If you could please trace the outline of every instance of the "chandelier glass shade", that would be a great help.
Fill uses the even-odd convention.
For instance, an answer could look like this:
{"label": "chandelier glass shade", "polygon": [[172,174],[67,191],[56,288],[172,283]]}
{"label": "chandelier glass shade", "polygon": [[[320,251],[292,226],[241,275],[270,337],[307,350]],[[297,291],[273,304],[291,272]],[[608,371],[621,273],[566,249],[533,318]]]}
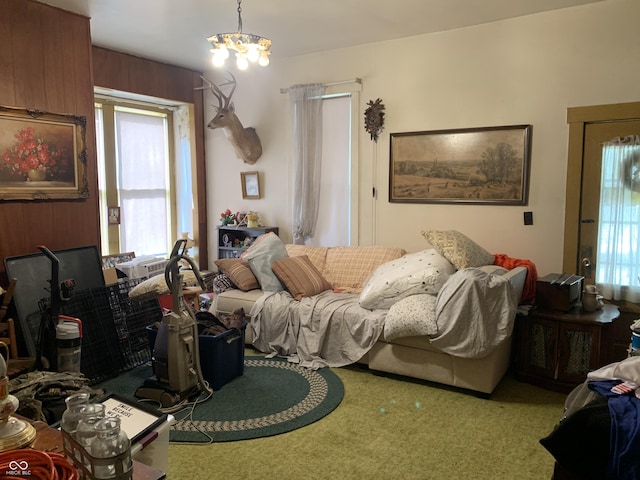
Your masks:
{"label": "chandelier glass shade", "polygon": [[238,31],[234,33],[220,33],[212,35],[206,39],[211,43],[211,49],[213,65],[217,67],[222,67],[229,56],[231,51],[235,51],[236,62],[237,66],[240,70],[246,70],[250,62],[265,66],[269,65],[269,60],[271,41],[267,38],[254,34],[242,32],[241,3],[242,0],[238,0]]}

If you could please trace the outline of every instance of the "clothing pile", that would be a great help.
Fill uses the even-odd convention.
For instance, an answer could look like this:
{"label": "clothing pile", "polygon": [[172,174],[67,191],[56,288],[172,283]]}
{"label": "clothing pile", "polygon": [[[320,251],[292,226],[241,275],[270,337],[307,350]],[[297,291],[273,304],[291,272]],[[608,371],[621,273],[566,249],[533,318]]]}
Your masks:
{"label": "clothing pile", "polygon": [[563,417],[550,435],[540,440],[541,444],[552,454],[560,465],[571,472],[586,480],[640,480],[640,463],[637,456],[640,448],[640,356],[632,356],[622,361],[613,363],[589,373],[585,382],[573,390],[567,398]]}

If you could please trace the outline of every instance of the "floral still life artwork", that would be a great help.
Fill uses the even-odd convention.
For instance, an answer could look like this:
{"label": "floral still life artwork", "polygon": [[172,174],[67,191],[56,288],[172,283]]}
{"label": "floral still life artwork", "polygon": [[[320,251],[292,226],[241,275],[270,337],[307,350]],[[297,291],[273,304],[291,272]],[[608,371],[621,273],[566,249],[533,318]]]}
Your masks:
{"label": "floral still life artwork", "polygon": [[86,151],[84,146],[85,118],[71,115],[61,115],[4,107],[0,107],[0,199],[40,199],[63,198],[86,198],[88,194],[86,176]]}
{"label": "floral still life artwork", "polygon": [[73,150],[62,144],[57,144],[39,135],[33,127],[28,127],[20,130],[14,135],[16,139],[15,143],[4,152],[1,159],[2,170],[11,176],[28,181],[42,181],[56,179],[64,179],[73,169]]}

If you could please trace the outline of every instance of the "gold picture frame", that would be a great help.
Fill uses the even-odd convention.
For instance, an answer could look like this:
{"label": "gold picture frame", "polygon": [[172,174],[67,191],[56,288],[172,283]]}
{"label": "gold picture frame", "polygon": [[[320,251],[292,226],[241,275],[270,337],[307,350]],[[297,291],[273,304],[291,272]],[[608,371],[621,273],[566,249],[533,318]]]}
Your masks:
{"label": "gold picture frame", "polygon": [[259,172],[255,171],[252,172],[241,172],[241,179],[243,199],[261,199]]}
{"label": "gold picture frame", "polygon": [[390,138],[389,202],[408,203],[484,204],[491,205],[528,205],[528,195],[532,125],[515,125],[507,126],[474,128],[417,132],[391,133]]}
{"label": "gold picture frame", "polygon": [[86,136],[86,117],[68,114],[58,114],[20,108],[0,106],[0,200],[39,200],[88,198]]}

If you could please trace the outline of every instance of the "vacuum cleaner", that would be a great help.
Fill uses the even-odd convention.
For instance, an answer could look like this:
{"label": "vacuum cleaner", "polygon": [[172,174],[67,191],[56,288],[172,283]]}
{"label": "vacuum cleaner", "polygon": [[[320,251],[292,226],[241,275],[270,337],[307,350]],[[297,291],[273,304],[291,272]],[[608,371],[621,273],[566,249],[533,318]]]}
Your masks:
{"label": "vacuum cleaner", "polygon": [[212,393],[211,389],[203,377],[200,362],[198,328],[195,314],[183,297],[182,290],[183,276],[180,271],[180,262],[185,261],[190,265],[200,286],[205,290],[204,282],[198,269],[191,258],[185,254],[187,239],[180,239],[175,244],[165,270],[165,280],[172,296],[172,311],[164,316],[158,330],[154,346],[153,357],[155,378],[145,380],[142,386],[136,390],[136,397],[158,401],[164,409],[170,408],[196,397],[203,392]]}

